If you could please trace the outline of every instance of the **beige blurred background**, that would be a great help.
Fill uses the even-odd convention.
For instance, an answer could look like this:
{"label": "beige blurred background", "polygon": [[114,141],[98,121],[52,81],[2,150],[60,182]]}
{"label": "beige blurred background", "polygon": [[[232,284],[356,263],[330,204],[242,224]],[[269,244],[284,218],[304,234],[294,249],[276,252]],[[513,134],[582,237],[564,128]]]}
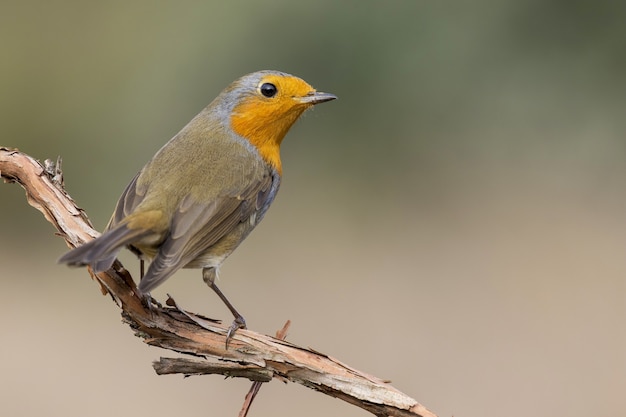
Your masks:
{"label": "beige blurred background", "polygon": [[[626,2],[537,0],[456,2],[378,1],[168,1],[156,2],[6,1],[0,2],[0,145],[16,147],[40,159],[62,155],[67,189],[102,230],[122,189],[154,152],[236,77],[258,69],[278,69],[299,75],[318,88],[341,97],[306,114],[283,143],[284,180],[282,190],[264,222],[222,268],[221,287],[245,315],[251,328],[271,335],[291,318],[290,341],[328,353],[358,368],[387,379],[441,416],[626,416]],[[0,408],[4,416],[171,416],[236,416],[250,383],[209,377],[156,377],[150,362],[170,353],[147,347],[121,322],[118,309],[83,272],[55,264],[67,248],[37,211],[29,207],[19,186],[1,184],[0,189],[0,325]],[[363,411],[296,385],[274,382],[263,387],[250,416],[364,416]],[[189,309],[230,321],[229,313],[205,286],[198,271],[182,271],[155,292],[162,301],[168,292]],[[136,272],[138,263],[125,253],[126,265]]]}

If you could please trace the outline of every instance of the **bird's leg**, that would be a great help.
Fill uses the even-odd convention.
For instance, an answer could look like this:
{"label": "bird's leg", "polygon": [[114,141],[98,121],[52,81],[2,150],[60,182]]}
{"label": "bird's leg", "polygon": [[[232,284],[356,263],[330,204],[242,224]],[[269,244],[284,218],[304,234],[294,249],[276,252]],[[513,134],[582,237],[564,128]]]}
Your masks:
{"label": "bird's leg", "polygon": [[[160,302],[159,302],[148,293],[145,293],[140,296],[142,296],[142,300],[145,305],[150,311],[152,314],[153,312],[153,304],[157,306],[159,308],[163,308]],[[143,258],[139,258],[140,264],[140,280],[144,278],[145,272],[145,262]]]}
{"label": "bird's leg", "polygon": [[140,263],[140,281],[143,277],[145,272],[145,263],[144,256],[141,251],[136,247],[128,244],[127,248],[139,259]]}
{"label": "bird's leg", "polygon": [[244,317],[239,313],[222,292],[215,283],[216,275],[216,269],[212,267],[208,268],[204,268],[202,272],[204,281],[218,296],[231,312],[235,318],[228,330],[226,338],[226,350],[228,347],[229,341],[236,331],[241,328],[246,328],[246,323]]}

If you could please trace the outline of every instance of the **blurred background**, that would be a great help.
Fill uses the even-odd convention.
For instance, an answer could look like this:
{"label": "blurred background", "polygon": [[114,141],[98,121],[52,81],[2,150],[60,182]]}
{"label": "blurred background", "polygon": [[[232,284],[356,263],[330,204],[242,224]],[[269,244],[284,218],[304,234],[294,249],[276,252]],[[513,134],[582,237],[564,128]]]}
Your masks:
{"label": "blurred background", "polygon": [[[154,153],[237,76],[261,69],[279,69],[302,77],[320,90],[335,93],[340,99],[305,114],[283,142],[284,181],[279,196],[262,224],[222,268],[220,287],[243,313],[251,329],[272,335],[288,319],[294,321],[288,339],[331,355],[359,369],[386,379],[441,416],[626,416],[626,28],[626,2],[537,0],[453,2],[429,1],[160,1],[4,1],[0,5],[0,145],[17,148],[41,160],[62,155],[67,190],[102,231],[124,186]],[[119,310],[82,271],[55,264],[67,248],[41,214],[28,206],[20,186],[0,184],[0,324],[0,401],[4,416],[12,416],[209,415],[236,416],[250,382],[209,377],[156,376],[150,362],[173,353],[147,347],[120,320]],[[252,409],[250,416],[364,416],[365,412],[295,384],[266,383]],[[182,271],[152,294],[163,301],[167,292],[189,310],[230,321],[229,313],[201,280],[200,271]],[[138,262],[125,253],[125,266],[136,272]]]}

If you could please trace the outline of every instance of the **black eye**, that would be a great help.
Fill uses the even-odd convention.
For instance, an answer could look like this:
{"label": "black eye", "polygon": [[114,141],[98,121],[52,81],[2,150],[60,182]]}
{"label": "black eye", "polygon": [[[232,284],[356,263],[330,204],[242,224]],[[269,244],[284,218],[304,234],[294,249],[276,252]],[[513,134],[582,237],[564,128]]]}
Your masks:
{"label": "black eye", "polygon": [[276,95],[277,91],[277,89],[275,85],[270,83],[265,83],[260,86],[260,90],[263,96],[270,98]]}

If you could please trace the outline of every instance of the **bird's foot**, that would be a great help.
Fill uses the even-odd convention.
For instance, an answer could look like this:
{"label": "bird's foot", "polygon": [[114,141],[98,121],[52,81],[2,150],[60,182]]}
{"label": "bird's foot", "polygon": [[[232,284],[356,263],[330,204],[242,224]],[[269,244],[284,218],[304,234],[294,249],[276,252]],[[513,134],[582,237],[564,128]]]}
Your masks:
{"label": "bird's foot", "polygon": [[145,294],[141,294],[141,301],[145,308],[151,312],[151,314],[155,312],[156,310],[161,309],[163,308],[162,304],[159,302],[148,293],[143,293]]}
{"label": "bird's foot", "polygon": [[227,332],[225,346],[226,350],[228,350],[229,343],[232,337],[238,329],[246,329],[246,324],[245,320],[243,316],[239,315],[235,319],[232,323]]}

